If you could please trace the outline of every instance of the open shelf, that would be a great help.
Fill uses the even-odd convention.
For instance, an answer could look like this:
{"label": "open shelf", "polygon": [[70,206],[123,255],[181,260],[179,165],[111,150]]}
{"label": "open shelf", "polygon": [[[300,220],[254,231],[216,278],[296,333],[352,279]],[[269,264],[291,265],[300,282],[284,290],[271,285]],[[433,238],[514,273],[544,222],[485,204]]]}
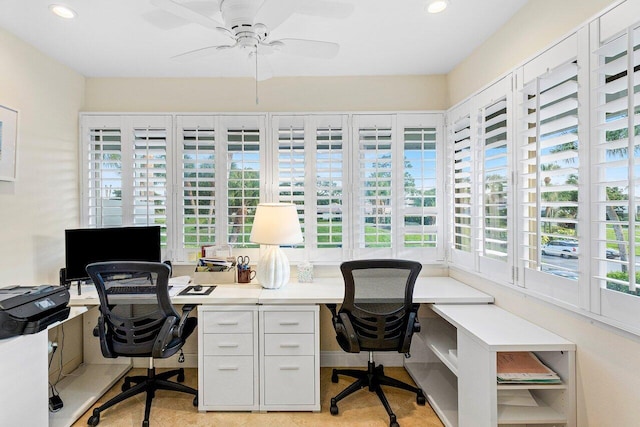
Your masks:
{"label": "open shelf", "polygon": [[60,381],[56,386],[64,406],[57,412],[49,414],[49,427],[69,427],[79,418],[107,391],[130,370],[132,364],[87,364],[80,366]]}
{"label": "open shelf", "polygon": [[457,377],[446,367],[441,363],[418,363],[405,361],[405,368],[414,381],[422,388],[429,403],[446,427],[458,427]]}
{"label": "open shelf", "polygon": [[456,329],[442,318],[429,318],[420,321],[425,323],[425,329],[423,339],[428,347],[447,367],[453,374],[457,376],[457,358]]}

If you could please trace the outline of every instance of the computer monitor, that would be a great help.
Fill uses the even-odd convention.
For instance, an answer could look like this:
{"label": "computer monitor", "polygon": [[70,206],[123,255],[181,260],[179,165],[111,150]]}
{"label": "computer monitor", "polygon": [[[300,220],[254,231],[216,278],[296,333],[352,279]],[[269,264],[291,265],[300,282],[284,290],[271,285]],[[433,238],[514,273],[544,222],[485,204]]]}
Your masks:
{"label": "computer monitor", "polygon": [[133,227],[96,228],[69,229],[65,230],[65,267],[61,272],[60,278],[61,284],[67,285],[74,281],[84,281],[90,279],[85,269],[87,265],[94,262],[111,261],[144,261],[161,262],[161,247],[160,226],[135,226]]}

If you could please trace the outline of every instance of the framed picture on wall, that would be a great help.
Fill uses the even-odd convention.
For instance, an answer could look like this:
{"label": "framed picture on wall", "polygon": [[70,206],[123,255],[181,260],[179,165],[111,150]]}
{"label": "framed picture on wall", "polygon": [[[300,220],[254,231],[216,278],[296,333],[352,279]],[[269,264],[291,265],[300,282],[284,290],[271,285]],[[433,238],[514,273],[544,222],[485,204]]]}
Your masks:
{"label": "framed picture on wall", "polygon": [[18,112],[10,108],[0,105],[0,180],[5,181],[12,181],[16,180],[17,142]]}

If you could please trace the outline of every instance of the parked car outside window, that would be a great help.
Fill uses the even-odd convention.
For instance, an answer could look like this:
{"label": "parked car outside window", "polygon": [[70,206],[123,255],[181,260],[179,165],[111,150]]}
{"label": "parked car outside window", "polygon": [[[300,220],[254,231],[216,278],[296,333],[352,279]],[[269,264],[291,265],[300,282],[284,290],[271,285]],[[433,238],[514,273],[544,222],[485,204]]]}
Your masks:
{"label": "parked car outside window", "polygon": [[542,255],[548,255],[559,256],[565,258],[577,258],[579,253],[579,248],[578,243],[574,241],[558,240],[553,240],[544,245],[541,246],[541,251]]}

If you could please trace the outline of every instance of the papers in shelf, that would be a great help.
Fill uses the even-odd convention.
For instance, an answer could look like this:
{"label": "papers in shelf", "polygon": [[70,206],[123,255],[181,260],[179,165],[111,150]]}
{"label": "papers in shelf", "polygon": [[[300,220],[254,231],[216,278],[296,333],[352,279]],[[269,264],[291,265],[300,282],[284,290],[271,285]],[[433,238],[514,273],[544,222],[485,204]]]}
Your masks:
{"label": "papers in shelf", "polygon": [[525,389],[520,389],[506,390],[502,389],[498,390],[497,401],[498,405],[521,406],[538,406],[538,404],[534,398],[529,390]]}
{"label": "papers in shelf", "polygon": [[562,382],[558,375],[539,360],[533,352],[499,352],[497,355],[497,380],[499,384],[558,384]]}

